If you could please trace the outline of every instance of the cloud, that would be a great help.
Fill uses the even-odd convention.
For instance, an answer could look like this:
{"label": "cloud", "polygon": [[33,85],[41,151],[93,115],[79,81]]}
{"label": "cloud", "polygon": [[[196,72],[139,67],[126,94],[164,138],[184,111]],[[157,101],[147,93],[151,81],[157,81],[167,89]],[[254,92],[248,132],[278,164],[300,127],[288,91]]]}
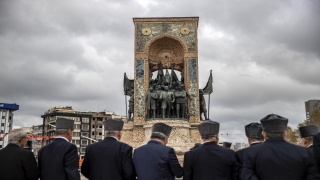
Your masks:
{"label": "cloud", "polygon": [[125,115],[125,102],[122,90],[123,73],[127,72],[128,78],[133,78],[134,42],[134,32],[133,17],[170,17],[199,16],[198,38],[199,52],[199,86],[204,88],[212,68],[214,92],[211,96],[210,117],[214,120],[221,122],[221,140],[246,142],[243,127],[250,122],[256,122],[269,113],[277,113],[289,118],[289,125],[294,127],[305,118],[304,100],[317,99],[320,88],[319,72],[320,62],[320,23],[318,19],[320,12],[320,5],[318,1],[300,1],[296,0],[286,1],[257,1],[253,0],[241,1],[197,1],[189,0],[117,1],[88,0],[76,1],[13,1],[5,0],[0,2],[0,99],[4,102],[17,102],[20,106],[20,110],[15,112],[14,125],[29,126],[42,123],[41,115],[49,108],[56,105],[71,106],[76,109],[91,111],[104,110],[113,111]]}

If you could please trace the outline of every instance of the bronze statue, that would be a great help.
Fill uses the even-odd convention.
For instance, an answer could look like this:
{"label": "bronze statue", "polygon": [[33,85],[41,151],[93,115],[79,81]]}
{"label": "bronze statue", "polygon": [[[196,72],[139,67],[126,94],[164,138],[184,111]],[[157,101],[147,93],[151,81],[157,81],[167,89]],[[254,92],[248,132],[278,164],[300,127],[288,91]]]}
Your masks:
{"label": "bronze statue", "polygon": [[160,118],[161,116],[161,100],[159,99],[160,97],[161,91],[161,87],[160,85],[156,85],[155,92],[157,95],[158,99],[156,101],[156,118]]}
{"label": "bronze statue", "polygon": [[207,114],[206,101],[205,103],[204,93],[202,89],[199,89],[199,93],[200,99],[199,97],[200,103],[199,101],[200,107],[200,120],[204,120],[202,118],[202,113],[204,113],[205,120],[206,120],[208,119]]}
{"label": "bronze statue", "polygon": [[147,118],[151,118],[151,114],[154,119],[156,116],[156,101],[158,98],[156,91],[155,93],[152,86],[150,86],[149,91],[147,93],[146,98],[147,110],[148,110],[147,114]]}
{"label": "bronze statue", "polygon": [[[185,119],[186,117],[186,100],[187,102],[186,96],[187,96],[191,99],[192,99],[190,95],[184,90],[182,85],[178,85],[177,88],[177,90],[174,95],[175,95],[176,105],[176,112],[177,118],[180,118]],[[180,116],[181,113],[181,118]]]}
{"label": "bronze statue", "polygon": [[161,93],[159,98],[161,102],[161,106],[162,114],[161,112],[162,118],[165,118],[166,116],[167,103],[168,95],[168,86],[165,86],[161,92]]}
{"label": "bronze statue", "polygon": [[132,120],[131,116],[132,118],[134,111],[134,91],[132,88],[131,93],[131,95],[129,100],[129,104],[128,117],[128,121],[132,121]]}

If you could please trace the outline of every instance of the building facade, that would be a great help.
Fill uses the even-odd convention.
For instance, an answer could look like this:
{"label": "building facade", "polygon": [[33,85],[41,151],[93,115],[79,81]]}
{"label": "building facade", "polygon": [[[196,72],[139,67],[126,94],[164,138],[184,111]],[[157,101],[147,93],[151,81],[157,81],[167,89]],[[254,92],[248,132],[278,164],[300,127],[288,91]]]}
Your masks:
{"label": "building facade", "polygon": [[47,137],[42,142],[41,147],[45,145],[46,144],[50,143],[55,135],[55,127],[56,121],[58,118],[62,118],[71,119],[75,121],[74,124],[74,129],[73,136],[71,142],[77,146],[78,150],[79,157],[82,158],[84,157],[86,147],[92,143],[93,142],[87,138],[91,138],[91,129],[92,113],[87,111],[79,111],[72,109],[72,106],[64,106],[66,107],[57,106],[52,108],[47,111],[41,116],[43,119],[43,129],[42,136]]}
{"label": "building facade", "polygon": [[310,119],[311,114],[312,116],[313,111],[317,109],[320,110],[320,100],[317,100],[313,99],[315,100],[310,100],[305,102],[306,118],[309,119]]}
{"label": "building facade", "polygon": [[4,148],[8,143],[8,138],[7,134],[12,130],[13,126],[13,111],[19,110],[19,105],[16,104],[0,103],[0,149]]}

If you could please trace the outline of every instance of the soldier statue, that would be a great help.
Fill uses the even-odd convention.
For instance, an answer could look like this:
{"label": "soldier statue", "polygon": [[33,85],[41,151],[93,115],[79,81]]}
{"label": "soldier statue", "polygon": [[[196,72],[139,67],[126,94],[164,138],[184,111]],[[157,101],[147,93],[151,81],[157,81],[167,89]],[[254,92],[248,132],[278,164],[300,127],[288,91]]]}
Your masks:
{"label": "soldier statue", "polygon": [[156,116],[156,101],[158,98],[156,91],[155,93],[152,86],[150,86],[149,90],[146,96],[146,101],[148,113],[147,111],[147,118],[152,118],[150,117],[155,118]]}
{"label": "soldier statue", "polygon": [[207,115],[207,111],[206,104],[203,91],[202,89],[199,89],[199,93],[200,99],[199,97],[200,103],[199,101],[200,107],[200,120],[204,120],[202,118],[202,113],[204,113],[205,120],[209,119],[208,118]]}
{"label": "soldier statue", "polygon": [[[177,88],[177,89],[174,94],[176,102],[176,112],[177,118],[182,118],[185,119],[186,117],[186,99],[187,101],[186,96],[188,96],[191,100],[191,96],[184,90],[182,85],[178,85]],[[180,116],[181,113],[181,117]]]}
{"label": "soldier statue", "polygon": [[131,95],[129,100],[129,104],[128,117],[128,121],[132,121],[132,120],[131,116],[132,118],[134,111],[134,91],[132,88],[131,93]]}
{"label": "soldier statue", "polygon": [[168,97],[168,86],[164,86],[163,90],[161,92],[159,99],[161,102],[161,106],[162,114],[161,112],[162,118],[165,118],[166,116],[167,103]]}

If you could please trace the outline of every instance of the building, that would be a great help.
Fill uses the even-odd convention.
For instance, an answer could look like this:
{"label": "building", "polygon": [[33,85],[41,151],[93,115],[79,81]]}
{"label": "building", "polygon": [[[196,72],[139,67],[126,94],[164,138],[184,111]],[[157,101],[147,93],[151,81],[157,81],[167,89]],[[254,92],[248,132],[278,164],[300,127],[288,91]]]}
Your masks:
{"label": "building", "polygon": [[38,152],[41,148],[42,142],[43,124],[39,125],[35,125],[31,127],[31,130],[30,135],[33,137],[31,138],[32,144],[31,148],[36,158],[38,156]]}
{"label": "building", "polygon": [[13,111],[19,110],[19,105],[15,104],[16,103],[11,104],[5,103],[0,103],[0,141],[0,149],[4,148],[8,143],[8,138],[7,134],[12,130],[13,122]]}
{"label": "building", "polygon": [[56,120],[59,118],[64,118],[71,119],[75,121],[74,126],[74,131],[71,143],[75,144],[77,147],[80,158],[83,158],[85,151],[86,147],[92,143],[93,142],[87,138],[92,138],[91,137],[91,127],[92,113],[87,111],[80,111],[72,109],[72,106],[68,106],[60,107],[62,106],[57,106],[52,108],[47,111],[41,116],[43,119],[43,129],[42,136],[47,137],[42,143],[41,146],[43,146],[48,143],[50,143],[55,135],[55,128]]}
{"label": "building", "polygon": [[104,138],[104,128],[103,121],[104,121],[113,117],[115,113],[113,112],[104,111],[102,112],[94,112],[92,113],[91,130],[91,138],[96,140],[99,141],[103,140]]}
{"label": "building", "polygon": [[311,114],[312,116],[313,111],[317,109],[320,110],[320,100],[317,100],[313,99],[315,100],[310,100],[305,102],[306,118],[309,119],[310,119]]}

